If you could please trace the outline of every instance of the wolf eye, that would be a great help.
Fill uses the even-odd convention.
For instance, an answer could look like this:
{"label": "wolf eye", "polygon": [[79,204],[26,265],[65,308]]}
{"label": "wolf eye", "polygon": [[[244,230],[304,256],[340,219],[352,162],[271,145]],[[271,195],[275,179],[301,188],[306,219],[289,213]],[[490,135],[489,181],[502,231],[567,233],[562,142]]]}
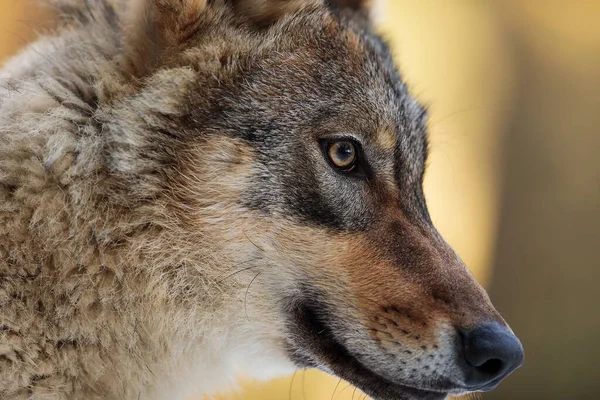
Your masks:
{"label": "wolf eye", "polygon": [[328,144],[327,151],[327,155],[333,166],[345,172],[351,171],[355,166],[357,158],[357,150],[356,145],[351,141],[345,140],[333,142]]}

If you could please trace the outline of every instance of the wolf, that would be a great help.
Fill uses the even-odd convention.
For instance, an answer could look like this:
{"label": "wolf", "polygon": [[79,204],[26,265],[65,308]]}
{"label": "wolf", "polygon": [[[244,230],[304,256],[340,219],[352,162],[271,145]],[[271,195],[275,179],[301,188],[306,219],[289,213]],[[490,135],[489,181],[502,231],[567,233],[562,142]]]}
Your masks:
{"label": "wolf", "polygon": [[375,32],[373,4],[366,0],[53,0],[45,2],[58,11],[59,24],[7,63],[0,72],[0,398],[7,400],[136,400],[183,399],[230,387],[239,373],[262,380],[304,368],[317,368],[346,380],[377,400],[441,400],[451,395],[490,390],[523,362],[523,347],[458,256],[440,236],[429,217],[422,187],[428,149],[426,110],[409,93],[385,41]]}

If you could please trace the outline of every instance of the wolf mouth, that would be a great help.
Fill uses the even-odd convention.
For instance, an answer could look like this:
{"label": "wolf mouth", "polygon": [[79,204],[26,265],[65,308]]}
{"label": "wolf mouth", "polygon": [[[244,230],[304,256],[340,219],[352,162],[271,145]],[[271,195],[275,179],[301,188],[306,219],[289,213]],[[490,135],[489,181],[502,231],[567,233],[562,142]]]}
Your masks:
{"label": "wolf mouth", "polygon": [[293,335],[288,344],[292,359],[300,368],[317,368],[333,374],[351,383],[376,400],[442,400],[449,396],[447,392],[419,389],[391,381],[371,370],[362,363],[352,354],[348,348],[335,338],[333,331],[323,322],[323,313],[318,311],[321,307],[313,301],[296,305],[292,311],[292,329]]}

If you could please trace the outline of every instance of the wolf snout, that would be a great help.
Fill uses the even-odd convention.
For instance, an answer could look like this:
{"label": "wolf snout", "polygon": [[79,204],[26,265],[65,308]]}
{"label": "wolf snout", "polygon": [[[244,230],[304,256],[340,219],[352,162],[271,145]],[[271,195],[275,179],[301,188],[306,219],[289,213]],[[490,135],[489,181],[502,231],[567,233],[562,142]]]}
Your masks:
{"label": "wolf snout", "polygon": [[516,369],[522,365],[524,358],[524,350],[519,340],[507,327],[496,322],[487,322],[467,331],[461,331],[462,347],[465,362],[462,367],[465,378],[465,383],[472,391],[486,391],[491,390],[497,386],[499,382]]}

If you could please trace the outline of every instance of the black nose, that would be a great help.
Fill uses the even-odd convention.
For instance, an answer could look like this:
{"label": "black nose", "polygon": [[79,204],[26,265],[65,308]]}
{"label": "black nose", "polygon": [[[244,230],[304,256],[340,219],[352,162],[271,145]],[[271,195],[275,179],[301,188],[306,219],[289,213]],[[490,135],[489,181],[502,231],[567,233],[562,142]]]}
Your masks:
{"label": "black nose", "polygon": [[471,390],[492,390],[503,378],[522,365],[524,358],[524,353],[522,345],[515,335],[506,327],[496,322],[490,322],[481,325],[472,330],[460,333],[463,340],[464,357],[466,361],[465,372],[465,382]]}

